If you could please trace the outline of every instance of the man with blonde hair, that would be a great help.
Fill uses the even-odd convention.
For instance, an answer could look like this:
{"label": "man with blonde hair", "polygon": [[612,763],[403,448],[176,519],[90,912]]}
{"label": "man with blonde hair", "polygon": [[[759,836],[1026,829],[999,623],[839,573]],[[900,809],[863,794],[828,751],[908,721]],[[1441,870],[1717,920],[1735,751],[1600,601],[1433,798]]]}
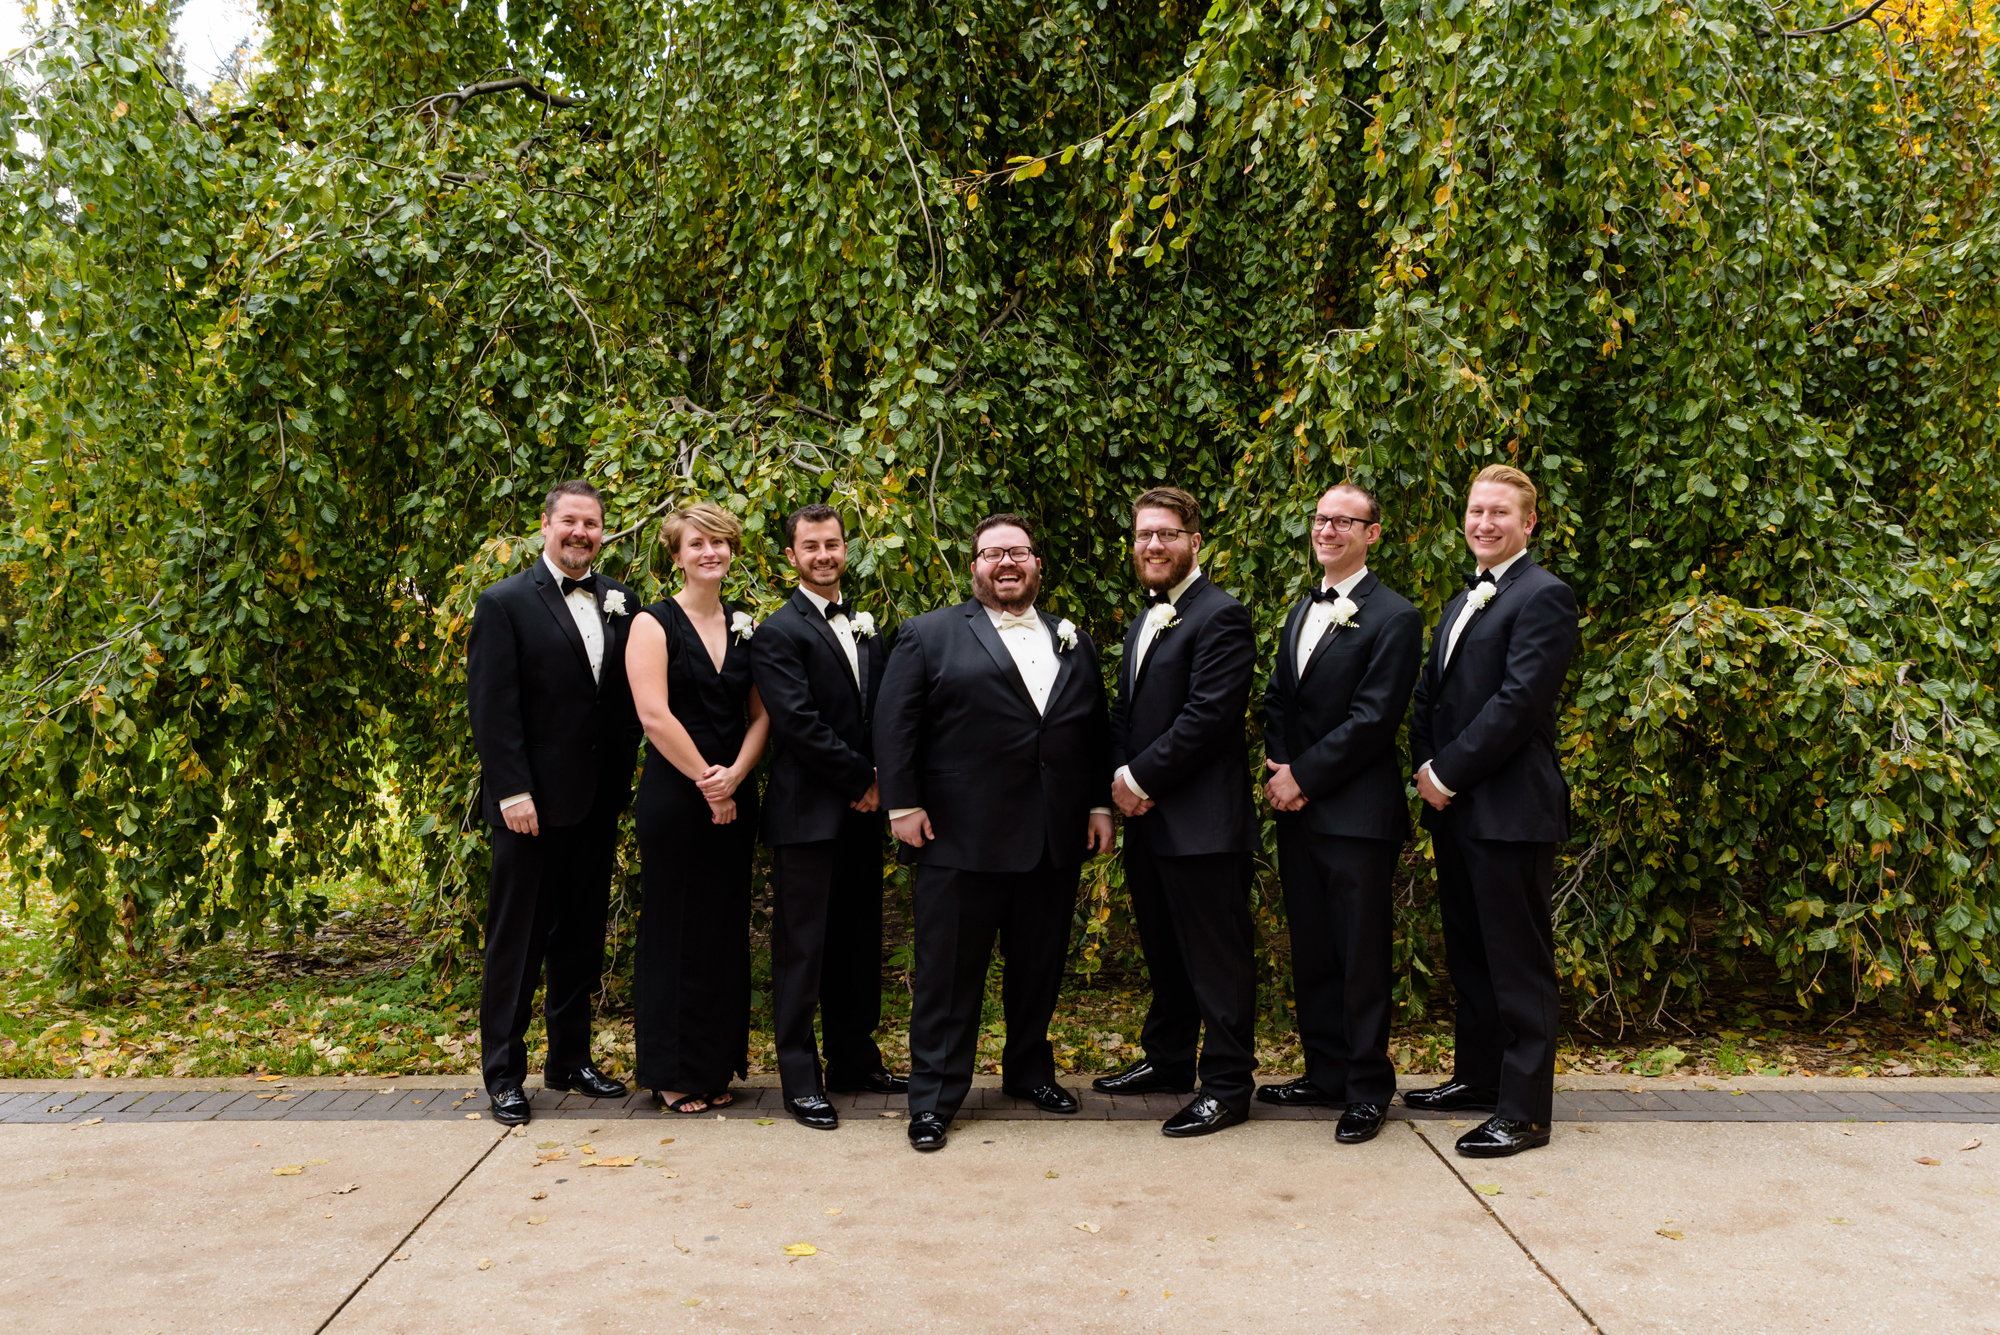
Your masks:
{"label": "man with blonde hair", "polygon": [[1556,847],[1567,834],[1568,793],[1557,755],[1558,702],[1578,637],[1578,606],[1569,585],[1539,566],[1526,550],[1537,523],[1537,488],[1521,470],[1496,463],[1479,472],[1467,496],[1462,531],[1478,567],[1442,612],[1417,686],[1410,738],[1423,819],[1433,838],[1446,957],[1457,998],[1454,1075],[1440,1087],[1405,1092],[1406,1105],[1433,1110],[1491,1109],[1495,1115],[1459,1139],[1457,1152],[1470,1157],[1505,1157],[1549,1142],[1559,998],[1552,938],[1551,893]]}

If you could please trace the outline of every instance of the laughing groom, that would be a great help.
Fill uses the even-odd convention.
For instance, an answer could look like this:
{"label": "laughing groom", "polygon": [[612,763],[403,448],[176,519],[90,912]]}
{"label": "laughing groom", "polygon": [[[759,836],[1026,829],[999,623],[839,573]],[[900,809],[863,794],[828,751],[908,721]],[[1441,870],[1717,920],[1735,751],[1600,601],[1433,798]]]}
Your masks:
{"label": "laughing groom", "polygon": [[542,513],[543,556],[531,566],[481,592],[467,642],[467,680],[471,729],[482,768],[482,812],[492,829],[481,1016],[482,1070],[496,1122],[513,1127],[529,1121],[525,1038],[536,985],[546,966],[546,1088],[605,1098],[623,1097],[627,1088],[591,1065],[592,1004],[602,973],[609,887],[620,815],[629,799],[640,730],[624,669],[626,631],[640,601],[632,589],[591,570],[604,539],[602,498],[588,481],[566,481],[548,491]]}
{"label": "laughing groom", "polygon": [[1578,636],[1578,607],[1569,585],[1535,563],[1526,550],[1537,523],[1537,491],[1531,479],[1514,467],[1495,464],[1479,472],[1468,494],[1462,530],[1478,569],[1442,612],[1417,689],[1410,736],[1424,824],[1432,832],[1447,966],[1458,998],[1454,1077],[1439,1087],[1405,1092],[1406,1105],[1433,1110],[1491,1109],[1495,1115],[1457,1140],[1457,1152],[1470,1157],[1503,1157],[1549,1143],[1559,998],[1553,951],[1551,893],[1556,846],[1567,834],[1568,789],[1557,762],[1558,703]]}

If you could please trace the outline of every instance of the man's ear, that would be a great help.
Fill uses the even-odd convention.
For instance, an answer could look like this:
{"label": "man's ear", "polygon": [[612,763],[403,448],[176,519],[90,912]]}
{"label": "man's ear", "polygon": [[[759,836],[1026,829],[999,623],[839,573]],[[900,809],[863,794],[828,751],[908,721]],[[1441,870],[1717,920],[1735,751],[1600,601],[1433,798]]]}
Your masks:
{"label": "man's ear", "polygon": [[1191,536],[1192,541],[1191,550],[1193,553],[1198,555],[1202,545],[1202,534],[1198,531],[1192,531]]}

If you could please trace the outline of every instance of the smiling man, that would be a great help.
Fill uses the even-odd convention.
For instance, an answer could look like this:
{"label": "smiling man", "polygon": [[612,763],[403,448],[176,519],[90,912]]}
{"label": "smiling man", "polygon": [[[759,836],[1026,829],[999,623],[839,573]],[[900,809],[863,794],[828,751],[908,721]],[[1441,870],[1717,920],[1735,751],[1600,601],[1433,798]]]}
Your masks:
{"label": "smiling man", "polygon": [[630,798],[634,760],[641,733],[624,669],[625,632],[640,600],[631,588],[591,570],[604,541],[602,498],[589,482],[568,480],[548,491],[542,515],[543,556],[533,566],[485,589],[478,600],[468,641],[467,678],[471,728],[482,767],[482,810],[493,832],[481,1008],[482,1068],[496,1121],[512,1126],[529,1121],[525,1040],[536,984],[546,962],[547,1088],[621,1098],[627,1089],[591,1065],[591,1006],[601,978],[609,887],[619,816]]}
{"label": "smiling man", "polygon": [[1433,1110],[1493,1109],[1495,1115],[1457,1141],[1459,1154],[1500,1158],[1549,1142],[1559,998],[1552,937],[1551,892],[1556,845],[1567,836],[1568,793],[1557,755],[1558,702],[1578,637],[1578,609],[1570,586],[1538,565],[1526,550],[1537,523],[1537,490],[1525,473],[1507,465],[1490,465],[1478,474],[1468,494],[1462,531],[1478,567],[1442,612],[1418,686],[1410,735],[1423,819],[1433,838],[1447,966],[1458,998],[1454,1076],[1442,1086],[1405,1093],[1406,1105]]}

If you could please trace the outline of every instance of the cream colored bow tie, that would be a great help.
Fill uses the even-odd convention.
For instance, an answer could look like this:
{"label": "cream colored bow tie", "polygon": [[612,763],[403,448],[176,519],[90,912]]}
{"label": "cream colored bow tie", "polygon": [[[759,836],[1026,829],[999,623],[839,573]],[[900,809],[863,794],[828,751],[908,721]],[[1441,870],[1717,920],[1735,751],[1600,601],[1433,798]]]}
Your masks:
{"label": "cream colored bow tie", "polygon": [[1032,614],[1016,614],[1004,613],[999,617],[998,628],[1002,630],[1019,627],[1024,628],[1032,628],[1039,625],[1038,618]]}

